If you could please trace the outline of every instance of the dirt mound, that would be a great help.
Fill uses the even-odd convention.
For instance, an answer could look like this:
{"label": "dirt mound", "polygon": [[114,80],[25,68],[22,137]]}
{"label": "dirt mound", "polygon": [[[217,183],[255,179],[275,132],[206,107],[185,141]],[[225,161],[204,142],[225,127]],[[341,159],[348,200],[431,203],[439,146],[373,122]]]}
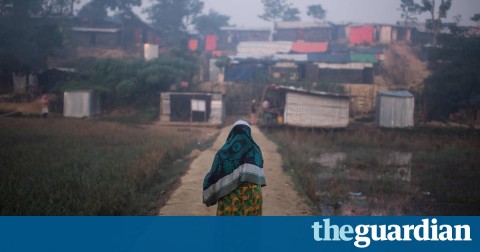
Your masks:
{"label": "dirt mound", "polygon": [[381,63],[383,82],[380,80],[377,81],[381,84],[392,87],[399,87],[408,89],[412,91],[420,92],[424,86],[424,81],[430,74],[427,68],[427,62],[421,61],[416,55],[416,54],[408,44],[404,43],[394,43],[389,46],[385,52],[385,60]]}

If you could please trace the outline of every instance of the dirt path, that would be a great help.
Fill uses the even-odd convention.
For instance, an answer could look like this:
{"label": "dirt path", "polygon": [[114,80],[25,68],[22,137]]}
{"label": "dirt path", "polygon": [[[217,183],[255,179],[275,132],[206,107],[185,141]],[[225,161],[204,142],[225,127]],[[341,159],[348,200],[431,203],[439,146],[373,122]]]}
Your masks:
{"label": "dirt path", "polygon": [[[293,183],[290,177],[284,174],[282,168],[282,161],[280,156],[276,150],[277,146],[263,135],[257,127],[253,126],[252,129],[253,138],[260,147],[264,158],[264,166],[267,182],[267,186],[263,188],[263,215],[269,216],[308,215],[312,215],[312,210],[304,201],[293,188]],[[210,168],[216,151],[224,144],[231,127],[224,127],[212,147],[202,152],[192,163],[186,175],[181,178],[181,185],[171,196],[164,207],[160,209],[159,215],[178,216],[202,216],[215,215],[216,211],[216,205],[208,208],[202,203],[202,190],[203,178]]]}

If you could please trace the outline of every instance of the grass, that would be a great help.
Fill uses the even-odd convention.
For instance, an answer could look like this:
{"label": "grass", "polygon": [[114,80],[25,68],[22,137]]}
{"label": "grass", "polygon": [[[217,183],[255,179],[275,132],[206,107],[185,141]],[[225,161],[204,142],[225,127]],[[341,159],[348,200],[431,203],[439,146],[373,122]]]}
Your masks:
{"label": "grass", "polygon": [[0,215],[143,215],[154,214],[159,208],[159,202],[185,171],[190,160],[185,157],[195,148],[206,148],[212,141],[202,135],[201,129],[184,130],[153,126],[143,127],[91,120],[87,120],[23,118],[19,119],[4,118],[0,120],[0,203]]}
{"label": "grass", "polygon": [[268,133],[270,138],[279,144],[285,167],[312,202],[314,202],[321,213],[326,215],[480,215],[480,186],[477,182],[480,178],[480,134],[478,130],[455,128],[420,128],[408,130],[390,130],[364,126],[342,130],[320,131],[288,129],[270,129]]}

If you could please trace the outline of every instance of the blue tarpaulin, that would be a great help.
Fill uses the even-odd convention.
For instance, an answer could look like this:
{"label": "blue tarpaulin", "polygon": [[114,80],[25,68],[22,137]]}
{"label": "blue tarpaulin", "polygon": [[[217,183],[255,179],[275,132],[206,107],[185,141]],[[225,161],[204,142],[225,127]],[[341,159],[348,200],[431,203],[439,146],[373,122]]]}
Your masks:
{"label": "blue tarpaulin", "polygon": [[316,53],[310,53],[312,54],[308,54],[307,59],[308,57],[308,61],[318,62],[333,63],[346,63],[350,62],[350,55],[348,54],[336,54]]}

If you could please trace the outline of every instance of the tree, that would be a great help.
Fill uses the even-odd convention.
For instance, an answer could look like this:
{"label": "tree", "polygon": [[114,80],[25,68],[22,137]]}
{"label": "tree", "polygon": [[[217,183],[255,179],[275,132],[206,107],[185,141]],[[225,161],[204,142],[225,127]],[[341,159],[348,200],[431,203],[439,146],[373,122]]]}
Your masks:
{"label": "tree", "polygon": [[54,51],[62,46],[63,38],[58,19],[52,20],[46,15],[69,15],[69,11],[60,12],[65,1],[57,1],[61,5],[53,7],[54,1],[30,0],[17,1],[9,0],[2,0],[0,3],[0,38],[0,71],[7,74],[14,73],[23,73],[27,74],[36,71],[44,69],[47,65],[47,58],[52,55]]}
{"label": "tree", "polygon": [[480,13],[478,13],[473,16],[471,18],[472,21],[477,22],[477,26],[480,26]]}
{"label": "tree", "polygon": [[451,6],[453,0],[440,0],[440,4],[437,11],[437,0],[422,0],[422,4],[420,6],[420,12],[427,12],[430,14],[430,18],[427,22],[427,28],[431,30],[433,34],[433,45],[435,46],[437,43],[437,38],[441,28],[442,28],[442,19],[445,19],[447,17],[447,13]]}
{"label": "tree", "polygon": [[419,14],[420,14],[421,6],[418,4],[413,0],[401,0],[400,6],[398,10],[402,11],[401,16],[404,20],[404,24],[408,24],[410,22],[415,22],[419,19],[415,16]]}
{"label": "tree", "polygon": [[202,15],[197,17],[194,22],[195,23],[195,27],[196,29],[199,33],[204,35],[214,33],[212,34],[217,34],[220,32],[220,28],[223,26],[228,26],[229,24],[230,17],[221,14],[211,9],[207,15]]}
{"label": "tree", "polygon": [[476,109],[472,103],[472,98],[480,94],[480,73],[478,69],[480,66],[480,36],[475,34],[471,34],[457,27],[453,27],[451,35],[444,35],[439,37],[439,46],[432,48],[429,55],[429,61],[432,71],[432,75],[427,79],[426,88],[429,107],[429,115],[435,117],[446,117],[450,113],[455,111],[459,105],[467,108],[468,115],[467,119],[473,119]]}
{"label": "tree", "polygon": [[179,40],[182,36],[192,24],[193,20],[200,14],[203,8],[203,3],[199,0],[156,0],[156,3],[143,11],[147,14],[148,19],[152,22],[153,26],[157,27],[166,37],[170,39],[170,44],[177,44]]}
{"label": "tree", "polygon": [[82,7],[77,14],[77,16],[83,18],[87,18],[99,20],[104,20],[108,15],[107,11],[107,7],[104,1],[100,0],[93,0]]}
{"label": "tree", "polygon": [[262,3],[264,7],[264,13],[258,17],[266,21],[271,21],[275,22],[283,18],[285,11],[289,8],[289,4],[284,0],[262,0]]}
{"label": "tree", "polygon": [[307,8],[307,15],[313,18],[314,19],[321,20],[325,19],[326,15],[326,10],[324,10],[321,4],[318,4],[314,5],[309,5]]}
{"label": "tree", "polygon": [[301,20],[299,15],[300,13],[299,9],[297,8],[292,7],[288,7],[283,14],[282,20],[285,21],[299,21]]}
{"label": "tree", "polygon": [[[132,7],[135,6],[140,6],[142,2],[141,0],[97,0],[100,2],[104,4],[102,5],[111,9],[109,10],[118,10],[122,12],[125,11],[131,11]],[[92,0],[95,1],[97,1],[96,0]]]}

